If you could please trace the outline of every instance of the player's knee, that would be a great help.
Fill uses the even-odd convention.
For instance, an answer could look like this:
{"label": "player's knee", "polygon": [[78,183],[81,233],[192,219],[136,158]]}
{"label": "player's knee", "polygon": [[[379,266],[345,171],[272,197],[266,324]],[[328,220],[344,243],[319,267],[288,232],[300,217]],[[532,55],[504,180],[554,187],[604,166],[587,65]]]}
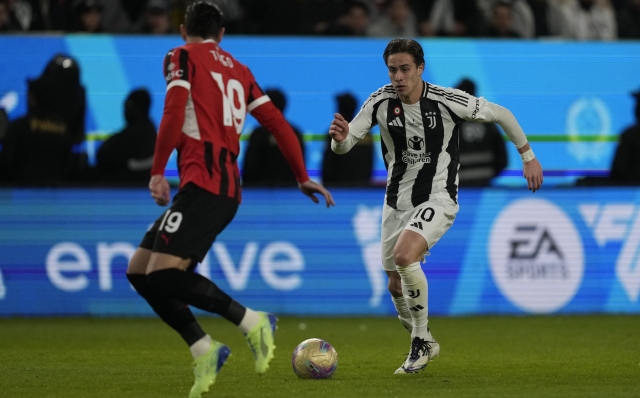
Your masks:
{"label": "player's knee", "polygon": [[396,251],[398,252],[394,252],[394,261],[396,265],[396,266],[405,267],[412,264],[416,262],[416,259],[412,256],[407,253],[403,251]]}

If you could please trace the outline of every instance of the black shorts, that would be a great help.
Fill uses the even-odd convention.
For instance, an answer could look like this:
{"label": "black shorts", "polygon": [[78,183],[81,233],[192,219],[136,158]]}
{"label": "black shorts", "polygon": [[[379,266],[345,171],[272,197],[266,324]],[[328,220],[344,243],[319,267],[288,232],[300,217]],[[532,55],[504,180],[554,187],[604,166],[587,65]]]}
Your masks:
{"label": "black shorts", "polygon": [[174,198],[171,207],[160,216],[143,238],[140,247],[157,252],[173,255],[185,259],[190,257],[193,261],[191,267],[202,261],[216,238],[233,219],[237,211],[239,204],[237,200],[229,197],[213,194],[191,183],[189,183],[180,189]]}

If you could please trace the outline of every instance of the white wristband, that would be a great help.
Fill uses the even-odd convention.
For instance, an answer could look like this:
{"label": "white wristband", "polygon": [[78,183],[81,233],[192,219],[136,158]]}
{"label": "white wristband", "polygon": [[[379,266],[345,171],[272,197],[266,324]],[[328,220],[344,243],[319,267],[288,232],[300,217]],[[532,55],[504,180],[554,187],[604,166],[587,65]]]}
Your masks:
{"label": "white wristband", "polygon": [[531,148],[525,152],[520,154],[523,163],[533,160],[535,157],[535,155]]}

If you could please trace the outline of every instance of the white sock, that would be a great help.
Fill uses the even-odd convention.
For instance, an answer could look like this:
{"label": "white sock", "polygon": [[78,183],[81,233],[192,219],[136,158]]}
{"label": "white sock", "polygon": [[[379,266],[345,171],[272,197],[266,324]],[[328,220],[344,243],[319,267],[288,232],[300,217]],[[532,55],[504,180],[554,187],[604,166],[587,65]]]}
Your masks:
{"label": "white sock", "polygon": [[190,346],[189,348],[194,359],[206,353],[210,349],[211,345],[211,337],[208,335],[206,335],[200,339]]}
{"label": "white sock", "polygon": [[242,332],[246,334],[258,324],[260,320],[260,314],[257,312],[247,307],[246,306],[246,311],[244,316],[242,320],[238,326]]}
{"label": "white sock", "polygon": [[402,324],[405,325],[412,326],[412,318],[405,299],[403,296],[397,297],[392,296],[392,300],[395,308],[400,318]]}
{"label": "white sock", "polygon": [[412,337],[419,337],[424,339],[432,340],[428,328],[428,285],[426,276],[420,266],[420,262],[417,262],[405,267],[398,266],[396,267],[401,278],[403,295],[411,316],[413,328],[412,333]]}

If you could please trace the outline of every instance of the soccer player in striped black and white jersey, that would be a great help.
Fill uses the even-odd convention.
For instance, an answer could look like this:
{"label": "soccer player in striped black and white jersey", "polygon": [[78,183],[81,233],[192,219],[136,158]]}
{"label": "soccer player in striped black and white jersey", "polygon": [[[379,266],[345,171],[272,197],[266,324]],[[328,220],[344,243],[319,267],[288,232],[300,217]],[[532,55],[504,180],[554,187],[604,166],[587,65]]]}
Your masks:
{"label": "soccer player in striped black and white jersey", "polygon": [[523,172],[530,190],[534,192],[539,189],[543,181],[541,165],[535,157],[523,131],[510,111],[481,97],[477,98],[457,89],[445,88],[423,81],[424,53],[419,43],[410,39],[393,39],[388,44],[383,54],[391,83],[372,93],[350,124],[339,114],[335,114],[329,133],[332,138],[332,150],[339,154],[347,153],[375,124],[380,127],[382,153],[388,172],[384,210],[383,208],[381,245],[383,266],[389,278],[388,287],[401,322],[411,333],[411,347],[408,357],[395,373],[413,373],[425,368],[430,360],[439,355],[440,347],[431,334],[428,324],[428,283],[419,263],[453,223],[458,210],[458,170],[459,164],[458,123],[462,121],[494,122],[500,125],[521,154],[523,162]]}

